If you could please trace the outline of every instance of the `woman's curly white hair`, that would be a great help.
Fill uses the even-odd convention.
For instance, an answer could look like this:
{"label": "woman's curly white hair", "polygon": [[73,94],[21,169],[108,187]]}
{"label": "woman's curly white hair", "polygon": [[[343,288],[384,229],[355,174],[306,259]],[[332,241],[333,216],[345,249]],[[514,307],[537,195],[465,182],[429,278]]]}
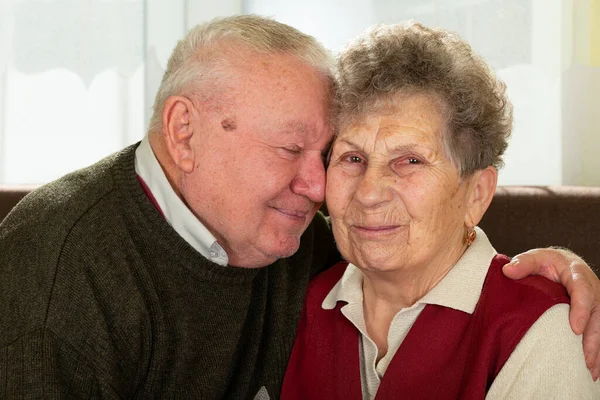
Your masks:
{"label": "woman's curly white hair", "polygon": [[502,159],[512,127],[512,106],[506,95],[506,88],[484,61],[474,53],[469,44],[447,30],[429,28],[413,21],[404,24],[375,26],[349,44],[340,54],[338,60],[339,106],[339,122],[342,127],[368,113],[380,111],[390,105],[394,98],[419,93],[432,94],[443,101],[447,124],[444,136],[444,147],[448,156],[458,168],[460,176],[466,176],[492,165],[499,169],[502,165]]}

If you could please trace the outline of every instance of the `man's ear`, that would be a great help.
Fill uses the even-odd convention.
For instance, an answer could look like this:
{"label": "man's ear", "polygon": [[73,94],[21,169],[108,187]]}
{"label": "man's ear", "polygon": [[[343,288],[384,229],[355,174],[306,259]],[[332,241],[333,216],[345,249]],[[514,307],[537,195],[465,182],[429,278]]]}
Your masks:
{"label": "man's ear", "polygon": [[470,192],[468,196],[467,207],[465,217],[465,225],[470,228],[476,226],[482,218],[493,198],[496,189],[498,173],[495,167],[490,166],[483,170],[477,171],[469,178],[469,181]]}
{"label": "man's ear", "polygon": [[181,96],[171,96],[166,99],[162,113],[162,131],[165,141],[167,150],[176,166],[185,173],[189,173],[193,171],[195,154],[191,141],[194,131],[192,122],[194,109],[192,103],[188,98]]}

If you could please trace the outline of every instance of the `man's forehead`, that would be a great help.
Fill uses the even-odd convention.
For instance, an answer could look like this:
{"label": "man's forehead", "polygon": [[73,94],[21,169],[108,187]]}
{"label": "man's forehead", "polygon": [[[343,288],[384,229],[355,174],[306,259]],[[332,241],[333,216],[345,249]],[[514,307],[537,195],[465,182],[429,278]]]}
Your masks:
{"label": "man's forehead", "polygon": [[312,134],[316,133],[316,131],[315,127],[309,125],[302,121],[297,121],[293,120],[295,121],[287,121],[284,126],[286,130],[303,134]]}
{"label": "man's forehead", "polygon": [[319,121],[318,126],[307,122],[296,120],[288,121],[284,124],[284,130],[291,134],[295,134],[304,138],[309,142],[330,142],[332,138],[332,130],[327,123],[327,121]]}

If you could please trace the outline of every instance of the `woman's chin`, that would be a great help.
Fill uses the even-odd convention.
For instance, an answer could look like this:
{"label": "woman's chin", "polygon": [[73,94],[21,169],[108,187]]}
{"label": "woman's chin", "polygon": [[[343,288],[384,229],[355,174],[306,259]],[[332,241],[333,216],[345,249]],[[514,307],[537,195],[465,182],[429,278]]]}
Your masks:
{"label": "woman's chin", "polygon": [[360,253],[355,252],[351,262],[362,270],[377,272],[388,272],[399,271],[406,268],[407,257],[403,256],[396,247],[395,251],[379,246],[364,246]]}

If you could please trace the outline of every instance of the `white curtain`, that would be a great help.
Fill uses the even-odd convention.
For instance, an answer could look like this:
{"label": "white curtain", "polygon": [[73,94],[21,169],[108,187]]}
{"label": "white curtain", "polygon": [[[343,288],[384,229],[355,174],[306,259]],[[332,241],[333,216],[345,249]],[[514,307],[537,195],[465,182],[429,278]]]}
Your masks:
{"label": "white curtain", "polygon": [[41,1],[19,0],[0,0],[0,99],[0,183],[15,184],[37,184],[47,182],[75,169],[85,166],[142,137],[144,128],[144,9],[142,0],[53,0]]}
{"label": "white curtain", "polygon": [[142,138],[152,111],[153,100],[169,56],[176,43],[191,26],[218,16],[242,13],[242,0],[0,0],[0,184],[42,184],[76,169],[87,166],[109,154]]}

